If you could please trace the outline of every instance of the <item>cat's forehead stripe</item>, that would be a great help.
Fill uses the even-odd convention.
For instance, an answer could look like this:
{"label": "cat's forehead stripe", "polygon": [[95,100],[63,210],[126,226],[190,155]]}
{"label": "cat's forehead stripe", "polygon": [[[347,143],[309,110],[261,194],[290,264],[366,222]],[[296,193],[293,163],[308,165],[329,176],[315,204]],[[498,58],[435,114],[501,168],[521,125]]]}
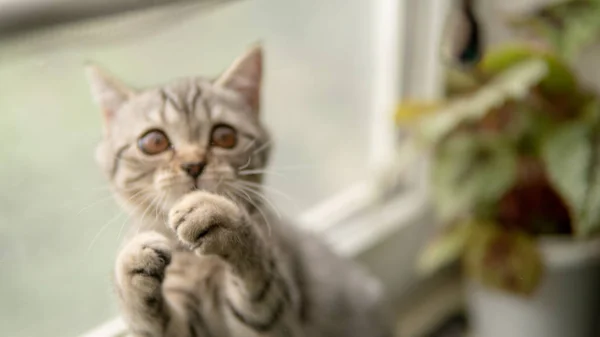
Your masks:
{"label": "cat's forehead stripe", "polygon": [[[183,82],[179,82],[169,87],[164,88],[161,91],[168,102],[176,111],[178,113],[186,117],[188,124],[190,121],[190,117],[196,114],[198,108],[198,103],[199,99],[203,103],[202,108],[206,110],[206,103],[202,96],[203,92],[196,82],[192,80]],[[208,111],[203,113],[208,114]]]}
{"label": "cat's forehead stripe", "polygon": [[174,93],[167,89],[165,89],[161,91],[166,101],[176,110],[180,113],[185,113],[186,111],[185,106],[182,106],[178,96],[177,95],[173,95]]}
{"label": "cat's forehead stripe", "polygon": [[167,100],[164,93],[162,91],[160,92],[161,98],[161,105],[159,113],[161,124],[165,124],[167,121],[166,114],[166,110]]}
{"label": "cat's forehead stripe", "polygon": [[164,124],[170,124],[175,123],[181,119],[182,113],[180,108],[178,108],[178,104],[163,90],[161,91],[163,99],[163,109],[162,113],[164,116]]}
{"label": "cat's forehead stripe", "polygon": [[135,111],[139,111],[139,113],[129,114],[123,114],[125,119],[129,119],[136,115],[140,115],[146,123],[155,124],[164,124],[164,119],[162,113],[164,109],[164,99],[157,96],[155,92],[146,92],[129,108]]}
{"label": "cat's forehead stripe", "polygon": [[187,96],[187,100],[188,104],[191,108],[192,111],[196,108],[198,99],[201,95],[201,91],[199,87],[193,83],[190,85],[191,89],[188,94]]}

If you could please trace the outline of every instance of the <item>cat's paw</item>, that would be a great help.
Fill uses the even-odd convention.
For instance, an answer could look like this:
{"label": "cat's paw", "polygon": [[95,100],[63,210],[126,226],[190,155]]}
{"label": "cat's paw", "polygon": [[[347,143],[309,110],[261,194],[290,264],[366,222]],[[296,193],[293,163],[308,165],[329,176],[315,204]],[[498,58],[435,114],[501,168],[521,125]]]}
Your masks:
{"label": "cat's paw", "polygon": [[156,232],[145,232],[138,235],[128,242],[117,258],[116,267],[116,280],[120,292],[127,297],[134,296],[144,298],[151,298],[159,290],[165,275],[165,270],[171,260],[172,252],[171,246],[167,238]]}
{"label": "cat's paw", "polygon": [[235,236],[244,231],[244,214],[235,203],[221,196],[201,191],[196,191],[185,196],[169,211],[168,224],[175,232],[180,240],[191,249],[203,254],[227,255],[227,251]]}

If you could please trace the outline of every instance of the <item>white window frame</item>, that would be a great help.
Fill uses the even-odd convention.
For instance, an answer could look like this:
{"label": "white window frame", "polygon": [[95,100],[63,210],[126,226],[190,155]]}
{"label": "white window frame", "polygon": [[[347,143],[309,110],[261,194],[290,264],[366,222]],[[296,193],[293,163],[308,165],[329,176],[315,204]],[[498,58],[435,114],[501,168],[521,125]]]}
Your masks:
{"label": "white window frame", "polygon": [[[442,70],[438,60],[440,42],[448,0],[378,0],[376,9],[373,14],[377,16],[374,29],[373,63],[374,79],[369,145],[369,179],[361,181],[320,203],[300,216],[299,223],[308,230],[318,233],[339,253],[361,261],[384,282],[392,296],[398,297],[418,279],[413,271],[413,263],[424,239],[429,234],[433,220],[427,192],[426,163],[415,163],[404,178],[399,180],[400,186],[392,178],[396,154],[397,132],[392,121],[392,113],[397,102],[408,93],[413,97],[428,99],[437,97],[441,91]],[[81,337],[113,337],[124,336],[126,330],[124,322],[118,317],[86,333]],[[233,1],[218,0],[209,3]]]}

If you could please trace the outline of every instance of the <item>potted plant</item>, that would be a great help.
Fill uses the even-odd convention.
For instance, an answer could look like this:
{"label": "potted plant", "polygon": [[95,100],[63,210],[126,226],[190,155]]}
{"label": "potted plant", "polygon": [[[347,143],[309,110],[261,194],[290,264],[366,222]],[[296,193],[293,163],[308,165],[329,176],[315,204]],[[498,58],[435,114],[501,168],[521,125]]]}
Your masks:
{"label": "potted plant", "polygon": [[599,42],[600,32],[600,0],[541,0],[548,3],[544,6],[540,6],[536,11],[520,16],[509,18],[509,25],[515,28],[517,32],[524,33],[533,40],[542,41],[550,47],[565,60],[574,61],[580,56],[581,52]]}
{"label": "potted plant", "polygon": [[443,102],[405,102],[398,108],[397,121],[411,136],[403,146],[427,148],[431,156],[431,186],[433,199],[444,227],[424,251],[419,265],[422,271],[430,272],[460,257],[466,277],[466,299],[471,328],[475,337],[597,337],[600,333],[600,241],[600,144],[600,98],[580,84],[570,68],[555,53],[526,45],[505,45],[486,53],[477,65],[467,71],[455,72],[451,78],[459,84],[452,97]]}

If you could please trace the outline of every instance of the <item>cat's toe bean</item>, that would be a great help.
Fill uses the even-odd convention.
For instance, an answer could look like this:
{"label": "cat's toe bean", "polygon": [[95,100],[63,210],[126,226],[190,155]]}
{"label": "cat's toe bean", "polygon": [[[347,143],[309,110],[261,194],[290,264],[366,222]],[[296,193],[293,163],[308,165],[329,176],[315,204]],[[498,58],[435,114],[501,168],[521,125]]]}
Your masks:
{"label": "cat's toe bean", "polygon": [[242,213],[238,207],[231,201],[223,197],[206,192],[198,191],[187,195],[170,211],[168,222],[169,226],[174,230],[181,241],[186,244],[192,249],[201,248],[212,237],[214,241],[227,234],[227,232],[236,229],[241,223]]}
{"label": "cat's toe bean", "polygon": [[148,232],[139,235],[129,242],[117,258],[116,274],[117,278],[117,282],[121,285],[141,283],[151,283],[160,284],[165,276],[165,269],[171,261],[171,248],[167,239],[160,234],[153,232]]}

